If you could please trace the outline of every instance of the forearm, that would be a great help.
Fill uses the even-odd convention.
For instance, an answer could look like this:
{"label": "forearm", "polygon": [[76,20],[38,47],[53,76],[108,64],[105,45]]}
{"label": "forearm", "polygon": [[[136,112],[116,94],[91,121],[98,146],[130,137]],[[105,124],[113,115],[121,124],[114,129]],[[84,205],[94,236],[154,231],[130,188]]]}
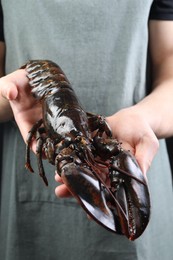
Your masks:
{"label": "forearm", "polygon": [[151,94],[146,97],[136,105],[134,107],[139,114],[147,120],[153,131],[159,139],[161,138],[165,138],[173,135],[173,76],[170,78],[166,79],[162,82],[160,82],[156,85]]}
{"label": "forearm", "polygon": [[152,129],[158,138],[163,138],[168,137],[173,135],[173,43],[173,21],[153,21],[149,23],[150,33],[150,43],[149,48],[151,57],[152,77],[152,83],[153,90],[151,94],[149,95],[136,105],[136,107],[141,115],[145,117],[148,121]]}

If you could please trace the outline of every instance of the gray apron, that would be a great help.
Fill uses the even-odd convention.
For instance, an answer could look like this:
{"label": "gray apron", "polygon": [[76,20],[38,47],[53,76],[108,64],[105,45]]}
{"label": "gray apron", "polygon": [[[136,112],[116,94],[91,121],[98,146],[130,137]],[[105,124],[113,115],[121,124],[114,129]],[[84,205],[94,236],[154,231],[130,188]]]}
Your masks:
{"label": "gray apron", "polygon": [[[148,17],[152,0],[100,0],[68,1],[54,0],[50,1],[44,0],[40,1],[30,0],[2,0],[4,19],[5,40],[7,45],[6,56],[6,73],[13,71],[30,59],[49,59],[58,63],[66,73],[85,109],[95,113],[110,115],[122,108],[133,105],[145,96],[149,81],[146,74],[148,41]],[[172,241],[173,227],[173,202],[171,178],[171,174],[164,140],[160,141],[160,149],[148,173],[152,202],[152,213],[150,223],[142,236],[134,242],[128,241],[126,237],[113,234],[99,226],[93,221],[89,221],[84,211],[79,207],[74,199],[57,199],[54,194],[54,189],[57,185],[54,180],[54,168],[44,162],[50,187],[46,188],[37,174],[37,165],[33,156],[33,166],[36,172],[35,174],[27,173],[24,167],[25,160],[24,156],[25,150],[25,145],[15,124],[11,122],[4,125],[3,154],[1,184],[0,252],[0,259],[7,260],[21,260],[25,259],[42,260],[54,260],[58,259],[69,260],[87,260],[91,259],[100,260],[137,260],[169,260],[173,259]]]}

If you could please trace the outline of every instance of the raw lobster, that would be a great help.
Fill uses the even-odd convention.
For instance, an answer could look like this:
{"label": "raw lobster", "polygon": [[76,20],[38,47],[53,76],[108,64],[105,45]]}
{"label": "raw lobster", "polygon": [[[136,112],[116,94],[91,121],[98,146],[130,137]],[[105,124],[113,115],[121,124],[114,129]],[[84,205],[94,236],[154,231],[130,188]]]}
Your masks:
{"label": "raw lobster", "polygon": [[150,197],[147,183],[133,155],[129,152],[123,150],[120,143],[112,137],[111,131],[103,116],[86,113],[80,104],[76,95],[70,83],[64,73],[59,66],[51,61],[43,60],[34,60],[29,62],[22,67],[27,71],[27,75],[31,89],[32,95],[41,102],[43,111],[43,117],[33,126],[28,135],[26,150],[26,168],[33,172],[30,161],[30,146],[34,137],[37,141],[37,146],[36,153],[38,162],[39,173],[47,186],[48,184],[42,161],[43,152],[49,162],[55,166],[57,171],[68,188],[86,212],[98,223],[113,232],[126,235],[130,240],[134,240],[140,236],[144,231],[149,221],[150,213]]}

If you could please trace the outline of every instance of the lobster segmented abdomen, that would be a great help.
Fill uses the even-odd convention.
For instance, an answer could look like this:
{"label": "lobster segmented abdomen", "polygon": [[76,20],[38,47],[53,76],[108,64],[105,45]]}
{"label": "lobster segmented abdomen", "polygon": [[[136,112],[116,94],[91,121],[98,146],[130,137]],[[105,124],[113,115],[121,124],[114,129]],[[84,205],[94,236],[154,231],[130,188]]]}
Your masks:
{"label": "lobster segmented abdomen", "polygon": [[58,65],[51,61],[47,60],[36,60],[34,61],[30,61],[22,67],[25,68],[28,73],[29,83],[32,89],[33,96],[42,101],[43,113],[43,119],[44,125],[49,134],[54,137],[60,135],[64,136],[72,131],[76,135],[83,135],[88,137],[88,130],[87,117],[86,113],[81,106],[77,97],[73,89],[66,76],[62,70]]}
{"label": "lobster segmented abdomen", "polygon": [[47,95],[54,94],[60,86],[61,87],[67,87],[72,89],[68,80],[65,74],[59,66],[53,62],[48,60],[33,60],[35,61],[30,61],[25,64],[22,68],[25,68],[28,73],[27,77],[29,78],[29,83],[32,88],[32,92],[35,97],[39,99],[43,98]]}

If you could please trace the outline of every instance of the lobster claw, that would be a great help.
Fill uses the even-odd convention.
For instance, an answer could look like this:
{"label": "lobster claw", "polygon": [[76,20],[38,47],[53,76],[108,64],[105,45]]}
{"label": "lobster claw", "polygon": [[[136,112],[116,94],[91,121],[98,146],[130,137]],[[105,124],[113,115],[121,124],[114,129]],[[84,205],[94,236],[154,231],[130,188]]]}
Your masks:
{"label": "lobster claw", "polygon": [[95,220],[99,224],[110,230],[110,231],[117,232],[116,227],[116,222],[114,214],[108,206],[107,204],[105,190],[104,186],[101,183],[94,175],[89,167],[82,165],[78,165],[74,163],[68,163],[61,168],[61,177],[63,181],[66,185],[69,190],[78,201],[83,208],[91,218]]}
{"label": "lobster claw", "polygon": [[116,210],[118,214],[119,218],[119,222],[121,227],[122,233],[127,236],[130,240],[134,240],[140,236],[144,231],[149,221],[150,215],[150,197],[147,182],[139,167],[135,158],[131,153],[126,151],[123,151],[113,158],[110,171],[112,178],[112,185],[114,189],[113,194],[119,203],[121,207],[116,206]]}

